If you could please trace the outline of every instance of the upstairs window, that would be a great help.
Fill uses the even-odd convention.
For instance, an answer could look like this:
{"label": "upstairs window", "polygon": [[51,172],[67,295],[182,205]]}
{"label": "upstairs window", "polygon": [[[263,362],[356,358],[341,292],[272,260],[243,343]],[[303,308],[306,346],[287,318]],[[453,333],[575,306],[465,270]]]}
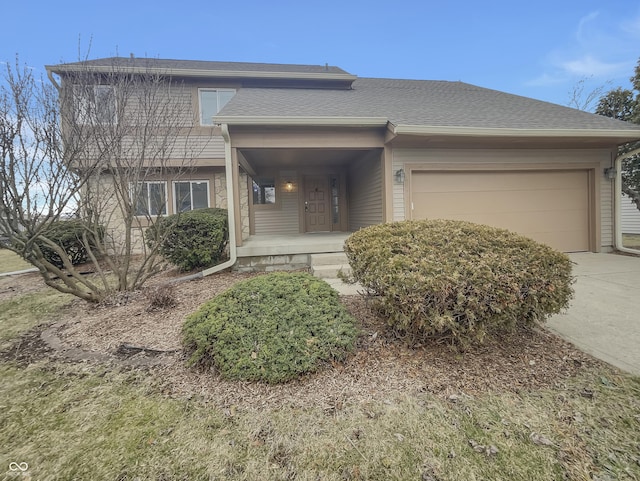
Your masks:
{"label": "upstairs window", "polygon": [[213,118],[231,99],[235,94],[235,89],[199,89],[200,124],[204,126],[213,125]]}
{"label": "upstairs window", "polygon": [[176,206],[175,212],[184,212],[196,209],[207,208],[209,207],[209,183],[206,181],[178,181],[174,182],[174,195]]}
{"label": "upstairs window", "polygon": [[115,87],[107,85],[92,85],[88,86],[80,85],[74,85],[74,117],[76,122],[81,125],[114,125],[117,121]]}
{"label": "upstairs window", "polygon": [[167,214],[167,193],[166,182],[160,181],[154,181],[152,182],[139,182],[132,186],[132,196],[134,203],[135,211],[135,215],[140,216],[155,216]]}

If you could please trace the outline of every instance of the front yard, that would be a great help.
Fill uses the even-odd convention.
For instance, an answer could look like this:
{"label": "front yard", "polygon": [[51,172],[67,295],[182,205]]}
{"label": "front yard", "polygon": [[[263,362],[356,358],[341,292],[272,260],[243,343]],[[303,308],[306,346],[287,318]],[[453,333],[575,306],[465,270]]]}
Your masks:
{"label": "front yard", "polygon": [[628,248],[640,250],[640,234],[623,234],[623,246]]}
{"label": "front yard", "polygon": [[[228,273],[180,286],[176,292],[177,308],[152,311],[144,294],[114,300],[96,308],[37,286],[41,281],[34,275],[0,279],[0,407],[0,479],[23,479],[22,471],[33,479],[80,479],[123,480],[144,479],[295,480],[471,480],[640,479],[640,380],[604,365],[544,331],[523,332],[461,353],[436,343],[410,349],[394,337],[359,298],[342,298],[362,326],[356,353],[346,361],[282,386],[220,380],[215,373],[188,369],[179,350],[179,331],[185,315],[206,299],[243,276]],[[42,340],[41,331],[54,322],[65,324],[46,330],[70,350],[56,350]],[[124,343],[165,352],[146,355],[119,350]]]}
{"label": "front yard", "polygon": [[33,266],[22,259],[19,256],[7,249],[0,248],[0,273],[11,272],[23,270],[33,268]]}

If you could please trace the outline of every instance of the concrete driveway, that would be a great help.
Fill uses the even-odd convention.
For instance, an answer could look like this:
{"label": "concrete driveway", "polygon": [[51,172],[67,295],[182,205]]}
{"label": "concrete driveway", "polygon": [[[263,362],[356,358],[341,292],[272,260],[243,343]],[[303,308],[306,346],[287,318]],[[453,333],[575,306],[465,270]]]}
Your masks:
{"label": "concrete driveway", "polygon": [[548,322],[548,327],[557,334],[573,343],[584,351],[623,370],[640,376],[640,257],[634,257],[612,254],[577,253],[569,255],[575,263],[573,272],[577,279],[574,285],[575,295],[568,312],[551,317]]}

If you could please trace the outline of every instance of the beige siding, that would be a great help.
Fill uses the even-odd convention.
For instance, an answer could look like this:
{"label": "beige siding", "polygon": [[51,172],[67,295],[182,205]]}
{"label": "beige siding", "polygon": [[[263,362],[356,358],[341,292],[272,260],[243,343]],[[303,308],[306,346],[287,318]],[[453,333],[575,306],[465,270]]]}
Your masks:
{"label": "beige siding", "polygon": [[393,158],[392,166],[393,182],[393,221],[400,221],[405,219],[404,188],[404,183],[398,182],[395,178],[396,173],[399,170],[404,168],[404,161],[413,162],[413,160],[407,160],[412,158],[416,159],[420,157],[416,156],[413,157],[408,156],[406,151],[402,151],[394,150],[392,154]]}
{"label": "beige siding", "polygon": [[383,185],[381,155],[379,149],[365,155],[351,164],[349,168],[348,179],[349,230],[354,231],[372,225],[382,223],[383,219]]}
{"label": "beige siding", "polygon": [[[536,164],[542,165],[565,165],[569,167],[573,164],[600,163],[600,168],[596,175],[596,180],[600,185],[601,235],[600,242],[603,247],[608,248],[613,245],[613,233],[612,226],[613,222],[612,197],[612,182],[606,179],[603,174],[604,168],[609,167],[611,160],[611,153],[608,149],[574,150],[529,149],[525,150],[507,149],[502,150],[486,149],[469,150],[459,149],[394,149],[393,156],[393,173],[407,164],[437,164],[446,166],[441,170],[455,169],[457,164],[474,164],[474,166],[504,164],[506,170],[525,164],[535,167]],[[394,220],[403,220],[405,216],[405,186],[394,181],[394,202],[393,206]]]}
{"label": "beige siding", "polygon": [[222,137],[218,136],[210,136],[191,134],[188,136],[179,136],[176,139],[171,157],[177,159],[224,159],[224,141]]}
{"label": "beige siding", "polygon": [[640,211],[637,209],[635,204],[631,202],[630,198],[623,194],[622,193],[621,208],[621,229],[623,234],[640,234]]}
{"label": "beige siding", "polygon": [[[286,235],[290,234],[295,235],[300,233],[299,222],[299,206],[300,202],[298,192],[284,192],[282,185],[278,185],[278,189],[276,193],[277,199],[275,206],[262,206],[253,210],[254,220],[254,233],[257,235]],[[279,173],[279,179],[297,179],[297,173],[293,171],[283,171]]]}

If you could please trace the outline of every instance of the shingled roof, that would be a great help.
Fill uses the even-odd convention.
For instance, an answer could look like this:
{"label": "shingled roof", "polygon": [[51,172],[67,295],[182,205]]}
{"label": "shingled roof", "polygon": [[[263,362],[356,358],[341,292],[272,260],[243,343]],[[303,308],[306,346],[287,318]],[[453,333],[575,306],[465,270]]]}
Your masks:
{"label": "shingled roof", "polygon": [[640,138],[640,126],[550,103],[480,87],[462,82],[359,78],[353,82],[351,90],[253,88],[240,90],[218,115],[218,121],[232,123],[243,118],[276,117],[303,118],[307,117],[384,118],[395,125],[399,125],[512,129],[564,129],[629,130],[632,135],[635,130]]}
{"label": "shingled roof", "polygon": [[164,59],[129,57],[110,57],[84,61],[46,66],[48,70],[58,73],[66,71],[75,71],[85,69],[110,69],[114,68],[137,69],[141,70],[146,69],[165,71],[171,73],[185,72],[218,73],[231,72],[262,73],[305,74],[349,76],[355,80],[355,76],[338,67],[327,65],[284,64],[266,63],[231,62],[191,60]]}
{"label": "shingled roof", "polygon": [[[579,131],[583,137],[595,132],[624,141],[640,138],[640,126],[533,99],[484,88],[461,82],[367,78],[359,78],[336,66],[183,60],[125,57],[110,57],[86,61],[48,66],[46,70],[61,74],[85,69],[100,72],[109,72],[113,69],[135,72],[154,70],[180,77],[221,78],[245,79],[243,85],[216,118],[217,122],[232,124],[285,124],[306,119],[346,124],[351,119],[358,119],[365,125],[385,125],[389,122],[398,134],[404,127],[406,133],[417,128],[508,130],[528,131],[534,133],[557,131],[563,135]],[[290,80],[298,83],[289,85],[282,83]],[[262,79],[262,83],[249,83],[256,79]]]}

